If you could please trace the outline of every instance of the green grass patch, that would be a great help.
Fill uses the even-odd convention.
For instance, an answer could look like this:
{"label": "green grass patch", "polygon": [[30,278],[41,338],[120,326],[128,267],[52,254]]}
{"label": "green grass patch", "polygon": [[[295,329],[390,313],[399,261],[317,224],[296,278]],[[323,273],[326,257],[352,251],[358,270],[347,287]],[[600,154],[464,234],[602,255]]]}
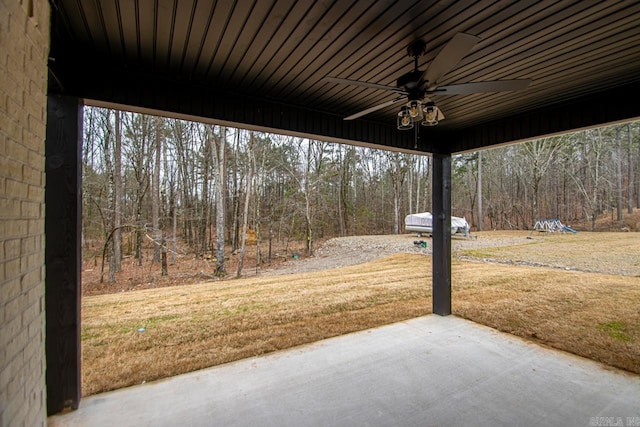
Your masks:
{"label": "green grass patch", "polygon": [[90,332],[86,330],[82,332],[81,339],[83,341],[99,338],[101,336],[97,333]]}
{"label": "green grass patch", "polygon": [[515,251],[525,251],[530,250],[529,247],[542,244],[544,242],[533,240],[526,243],[511,245],[507,247],[492,247],[472,249],[463,249],[455,251],[458,255],[476,258],[489,258],[505,256],[511,258],[511,254]]}
{"label": "green grass patch", "polygon": [[597,329],[606,333],[612,338],[624,341],[631,341],[632,339],[628,334],[627,327],[626,323],[619,321],[612,321],[610,322],[600,323],[597,328]]}
{"label": "green grass patch", "polygon": [[463,256],[467,256],[477,258],[485,258],[490,256],[494,254],[493,253],[483,249],[469,249],[465,250],[461,250],[457,253]]}
{"label": "green grass patch", "polygon": [[168,314],[168,315],[157,316],[151,317],[144,321],[144,324],[146,328],[150,328],[158,326],[160,324],[172,321],[173,320],[180,319],[179,315]]}

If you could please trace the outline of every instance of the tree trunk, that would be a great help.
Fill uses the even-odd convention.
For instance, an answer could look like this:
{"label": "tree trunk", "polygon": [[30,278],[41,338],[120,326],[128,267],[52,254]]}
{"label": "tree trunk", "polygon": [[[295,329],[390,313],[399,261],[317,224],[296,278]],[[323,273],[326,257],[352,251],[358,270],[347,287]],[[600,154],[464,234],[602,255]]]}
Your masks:
{"label": "tree trunk", "polygon": [[154,168],[152,178],[152,192],[151,196],[152,208],[152,221],[154,246],[153,263],[156,263],[160,262],[160,252],[161,248],[160,243],[162,233],[160,229],[159,213],[160,209],[160,202],[159,198],[160,188],[160,176],[161,154],[162,141],[161,137],[162,123],[162,119],[159,117],[155,117],[155,157]]}
{"label": "tree trunk", "polygon": [[168,274],[167,259],[167,255],[166,240],[163,236],[162,238],[161,245],[161,276],[167,276]]}
{"label": "tree trunk", "polygon": [[[239,239],[239,233],[240,225],[239,227],[240,201],[240,193],[239,184],[242,180],[238,171],[238,162],[237,157],[232,163],[233,169],[231,174],[233,177],[232,181],[233,189],[232,209],[231,216],[232,214],[230,231],[231,235],[230,238],[233,253],[238,249]],[[236,128],[233,152],[235,153],[239,153],[240,135],[240,131]]]}
{"label": "tree trunk", "polygon": [[305,175],[305,183],[304,187],[305,197],[305,212],[306,238],[307,256],[313,256],[313,216],[311,202],[311,187],[310,183],[311,179],[312,141],[308,140],[306,156]]}
{"label": "tree trunk", "polygon": [[[106,119],[106,133],[103,144],[104,152],[103,152],[106,170],[108,177],[108,195],[109,193],[108,204],[110,214],[106,220],[107,239],[108,251],[107,251],[109,270],[108,283],[115,283],[115,274],[116,266],[114,250],[114,243],[112,237],[112,231],[114,227],[116,198],[115,191],[115,180],[113,162],[110,144],[111,143],[112,129],[111,125],[110,112],[107,110]],[[103,251],[103,261],[105,255]]]}
{"label": "tree trunk", "polygon": [[108,248],[109,254],[109,275],[108,282],[110,283],[114,283],[116,282],[115,275],[115,259],[114,242],[112,238],[108,243],[109,249]]}
{"label": "tree trunk", "polygon": [[248,171],[246,179],[246,185],[243,215],[243,225],[241,235],[241,244],[239,254],[239,259],[237,267],[236,277],[240,279],[242,271],[245,251],[246,237],[248,224],[249,208],[253,183],[253,172],[254,166],[253,155],[254,133],[250,131],[250,135],[248,147],[249,162]]}
{"label": "tree trunk", "polygon": [[353,179],[353,195],[352,220],[351,229],[352,229],[351,233],[354,237],[357,233],[358,229],[357,212],[358,208],[357,187],[356,161],[356,156],[354,152],[354,156],[353,175],[352,173]]}
{"label": "tree trunk", "polygon": [[343,210],[342,189],[341,191],[342,183],[341,178],[338,184],[337,205],[338,217],[339,229],[339,233],[340,237],[346,236],[346,230],[344,214]]}
{"label": "tree trunk", "polygon": [[[636,202],[636,206],[639,210],[640,208],[640,168],[638,168],[637,180],[637,184],[636,191],[637,189]],[[639,165],[640,167],[640,141],[638,144],[638,150],[636,159],[637,165]]]}
{"label": "tree trunk", "polygon": [[177,209],[175,201],[175,194],[172,190],[172,234],[173,238],[172,240],[172,244],[171,265],[175,264],[176,260],[177,250]]}
{"label": "tree trunk", "polygon": [[539,193],[540,177],[534,175],[533,184],[533,195],[532,202],[533,200],[532,213],[532,223],[540,219],[539,204],[538,202],[539,198]]}
{"label": "tree trunk", "polygon": [[122,172],[122,152],[121,129],[120,111],[115,110],[115,134],[114,157],[114,205],[113,226],[116,230],[113,236],[113,247],[114,269],[116,273],[122,270],[121,266],[122,254],[122,234],[121,230],[122,220],[123,181]]}
{"label": "tree trunk", "polygon": [[393,193],[394,212],[393,231],[394,234],[400,234],[402,226],[401,210],[402,208],[402,191],[404,187],[406,179],[406,164],[404,156],[399,153],[390,153],[387,158],[388,160],[388,172],[390,176]]}
{"label": "tree trunk", "polygon": [[414,213],[413,206],[413,198],[414,176],[414,156],[410,156],[409,165],[409,181],[408,186],[409,194],[408,192],[409,208],[409,212],[410,214]]}
{"label": "tree trunk", "polygon": [[633,214],[634,198],[634,172],[635,166],[633,160],[633,142],[631,132],[631,128],[630,124],[627,124],[626,127],[628,139],[628,199],[627,197],[628,204],[627,208],[628,214]]}
{"label": "tree trunk", "polygon": [[260,150],[261,160],[260,168],[257,167],[257,162],[255,157],[255,153],[252,157],[254,164],[254,173],[256,182],[255,185],[255,229],[257,242],[256,243],[256,273],[257,273],[262,262],[261,241],[261,197],[265,194],[264,183],[264,177],[261,175],[264,173],[266,161],[265,149],[264,148]]}
{"label": "tree trunk", "polygon": [[[140,209],[137,214],[136,240],[135,247],[135,257],[138,261],[138,266],[142,266],[142,247],[143,229],[144,225],[142,219]],[[139,206],[142,204],[140,202]]]}
{"label": "tree trunk", "polygon": [[554,161],[551,171],[552,173],[552,193],[553,201],[552,199],[553,213],[553,217],[559,219],[561,215],[560,214],[559,202],[560,198],[559,191],[559,183],[558,162]]}
{"label": "tree trunk", "polygon": [[202,184],[202,216],[200,220],[200,225],[199,229],[201,250],[203,254],[207,253],[208,245],[207,237],[208,239],[207,231],[209,227],[210,208],[209,193],[209,188],[210,164],[212,160],[211,146],[212,144],[211,140],[212,138],[209,132],[205,132],[203,136],[204,140],[204,148],[202,172],[203,177]]}
{"label": "tree trunk", "polygon": [[478,154],[477,183],[477,209],[478,213],[477,224],[477,230],[482,232],[483,228],[483,205],[482,182],[483,177],[482,172],[482,151],[479,151]]}
{"label": "tree trunk", "polygon": [[623,209],[623,187],[622,164],[622,145],[621,128],[618,128],[615,133],[616,145],[616,160],[615,158],[616,166],[616,203],[617,221],[622,221],[623,217],[622,211]]}
{"label": "tree trunk", "polygon": [[[167,145],[168,138],[163,139],[163,167],[166,175],[164,179],[163,205],[163,209],[168,220],[170,219],[172,231],[171,238],[171,258],[170,263],[175,265],[177,248],[177,220],[176,191],[175,186],[177,169],[174,169],[175,165],[175,159],[172,159],[170,164],[169,159]],[[166,236],[165,227],[163,227],[163,235]],[[168,221],[165,224],[168,229]]]}
{"label": "tree trunk", "polygon": [[415,212],[410,211],[409,214],[420,212],[420,197],[422,177],[422,160],[423,162],[422,156],[419,156],[416,163],[416,195],[415,208]]}
{"label": "tree trunk", "polygon": [[394,226],[393,233],[396,234],[400,234],[400,192],[398,188],[394,185]]}
{"label": "tree trunk", "polygon": [[313,229],[311,217],[311,210],[310,199],[311,198],[307,197],[305,205],[305,214],[306,232],[306,236],[307,254],[309,257],[313,256]]}
{"label": "tree trunk", "polygon": [[268,254],[268,261],[269,265],[271,265],[272,257],[272,251],[273,231],[273,223],[271,220],[270,224],[269,231]]}
{"label": "tree trunk", "polygon": [[225,264],[225,253],[224,249],[225,241],[225,191],[224,186],[226,174],[226,127],[220,127],[220,134],[218,138],[214,137],[214,141],[216,145],[215,153],[216,157],[217,174],[215,182],[216,210],[216,243],[217,247],[216,254],[216,263],[214,275],[223,277],[226,273]]}
{"label": "tree trunk", "polygon": [[342,145],[339,145],[337,151],[337,157],[336,162],[339,168],[337,176],[338,176],[338,181],[336,199],[338,217],[339,235],[342,237],[346,236],[346,221],[345,198],[344,198],[346,182],[348,175],[348,169],[347,154],[343,156]]}

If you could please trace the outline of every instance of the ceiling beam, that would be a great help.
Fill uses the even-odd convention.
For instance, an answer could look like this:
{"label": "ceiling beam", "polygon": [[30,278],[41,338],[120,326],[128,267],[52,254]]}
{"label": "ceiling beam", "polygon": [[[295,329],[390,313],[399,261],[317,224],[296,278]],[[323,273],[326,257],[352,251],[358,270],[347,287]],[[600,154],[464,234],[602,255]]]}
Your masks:
{"label": "ceiling beam", "polygon": [[217,91],[200,85],[186,82],[170,81],[154,76],[130,73],[112,69],[108,72],[99,72],[101,66],[78,66],[74,72],[67,69],[56,74],[72,77],[49,88],[50,93],[58,93],[83,99],[89,104],[114,107],[119,106],[132,111],[145,111],[170,116],[239,127],[342,143],[408,152],[426,153],[426,145],[416,145],[415,134],[411,132],[398,131],[395,123],[366,120],[345,121],[341,115],[315,109],[311,106],[292,105],[278,100],[265,99],[255,95]]}
{"label": "ceiling beam", "polygon": [[398,131],[395,124],[363,118],[346,122],[341,115],[315,109],[311,106],[294,105],[278,100],[266,99],[256,95],[216,91],[197,83],[167,80],[160,77],[111,68],[107,73],[99,64],[85,63],[83,68],[80,64],[72,73],[68,69],[58,74],[68,76],[60,86],[58,80],[50,79],[56,83],[50,87],[50,93],[59,93],[84,99],[90,104],[150,113],[263,131],[368,147],[425,154],[453,154],[513,143],[640,118],[640,106],[629,94],[640,93],[640,81],[527,111],[523,111],[487,122],[474,124],[462,129],[447,129],[436,127],[420,128],[417,135],[414,131]]}

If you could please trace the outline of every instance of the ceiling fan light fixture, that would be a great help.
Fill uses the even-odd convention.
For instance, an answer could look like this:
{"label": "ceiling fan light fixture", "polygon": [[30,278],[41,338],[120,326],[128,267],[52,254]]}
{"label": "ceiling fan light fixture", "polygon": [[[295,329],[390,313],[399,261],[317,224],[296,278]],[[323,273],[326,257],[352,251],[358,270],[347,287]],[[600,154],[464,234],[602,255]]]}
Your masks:
{"label": "ceiling fan light fixture", "polygon": [[422,40],[417,40],[409,45],[407,51],[408,55],[413,58],[414,66],[412,70],[398,77],[396,81],[396,87],[374,83],[333,77],[325,77],[330,82],[346,84],[393,92],[397,97],[344,118],[344,120],[352,120],[396,104],[404,103],[397,115],[397,127],[401,130],[412,129],[416,123],[426,126],[434,126],[445,119],[444,113],[426,96],[437,95],[464,95],[480,93],[499,92],[523,90],[531,84],[531,79],[518,79],[472,82],[446,85],[442,86],[439,81],[459,64],[473,49],[481,40],[479,37],[464,33],[457,33],[451,38],[431,61],[425,70],[419,70],[419,60],[426,52],[426,42]]}
{"label": "ceiling fan light fixture", "polygon": [[420,125],[427,126],[434,126],[438,124],[438,109],[433,102],[430,102],[425,104],[423,108],[424,114],[424,119]]}
{"label": "ceiling fan light fixture", "polygon": [[397,126],[398,130],[408,130],[414,127],[412,119],[410,113],[408,106],[403,106],[400,110],[397,115]]}
{"label": "ceiling fan light fixture", "polygon": [[407,109],[408,107],[409,114],[412,119],[417,120],[419,117],[421,113],[421,105],[419,101],[417,100],[410,100],[407,104]]}

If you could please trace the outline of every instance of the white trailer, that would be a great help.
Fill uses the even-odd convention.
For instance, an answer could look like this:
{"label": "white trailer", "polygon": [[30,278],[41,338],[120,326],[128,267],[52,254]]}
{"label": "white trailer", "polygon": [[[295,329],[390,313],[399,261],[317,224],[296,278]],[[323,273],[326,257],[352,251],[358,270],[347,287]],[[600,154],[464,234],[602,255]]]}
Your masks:
{"label": "white trailer", "polygon": [[[433,218],[431,212],[425,212],[421,213],[411,214],[405,217],[405,231],[408,233],[417,233],[420,237],[424,234],[432,235],[433,231]],[[470,237],[470,227],[465,218],[451,216],[451,235],[461,234],[465,237]]]}

